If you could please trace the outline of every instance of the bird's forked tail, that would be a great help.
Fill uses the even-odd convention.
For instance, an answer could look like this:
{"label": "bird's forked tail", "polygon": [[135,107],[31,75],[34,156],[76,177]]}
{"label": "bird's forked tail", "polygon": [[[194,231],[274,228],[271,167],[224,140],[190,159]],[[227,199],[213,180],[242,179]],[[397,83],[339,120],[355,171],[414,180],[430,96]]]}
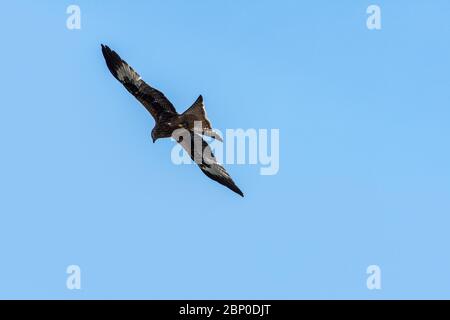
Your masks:
{"label": "bird's forked tail", "polygon": [[[223,141],[221,136],[216,132],[212,129],[211,124],[207,117],[202,95],[200,95],[190,108],[189,108],[181,115],[187,117],[189,125],[189,129],[193,130],[197,134],[213,137],[219,141]],[[201,128],[197,128],[196,123],[201,123]],[[202,132],[196,132],[200,130]]]}

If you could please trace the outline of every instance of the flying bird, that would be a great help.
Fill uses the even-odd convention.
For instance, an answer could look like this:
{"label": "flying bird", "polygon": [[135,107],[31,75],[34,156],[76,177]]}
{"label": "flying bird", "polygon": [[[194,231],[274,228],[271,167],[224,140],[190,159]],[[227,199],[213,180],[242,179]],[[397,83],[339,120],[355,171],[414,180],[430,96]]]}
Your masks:
{"label": "flying bird", "polygon": [[[215,133],[211,126],[210,122],[207,118],[202,96],[200,95],[190,108],[179,115],[172,103],[167,99],[163,93],[144,82],[137,72],[130,66],[114,51],[107,46],[102,44],[102,52],[108,68],[114,77],[142,104],[155,120],[155,125],[151,132],[153,143],[158,139],[163,138],[174,137],[179,144],[183,147],[205,175],[230,189],[243,197],[243,193],[236,185],[229,174],[217,161],[208,144],[201,136],[208,136],[216,139],[222,141],[221,137]],[[180,129],[188,134],[173,135],[175,131]]]}

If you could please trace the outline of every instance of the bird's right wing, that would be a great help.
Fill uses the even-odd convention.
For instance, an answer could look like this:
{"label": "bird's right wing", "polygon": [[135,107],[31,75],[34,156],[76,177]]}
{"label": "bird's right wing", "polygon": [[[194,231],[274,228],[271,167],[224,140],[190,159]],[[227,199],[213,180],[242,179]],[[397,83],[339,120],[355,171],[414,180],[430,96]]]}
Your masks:
{"label": "bird's right wing", "polygon": [[163,93],[158,90],[153,88],[143,81],[137,72],[123,60],[120,57],[115,51],[111,50],[108,46],[102,45],[102,52],[108,68],[114,77],[125,86],[128,91],[139,100],[150,113],[157,122],[160,119],[161,115],[168,114],[176,114],[176,110],[170,101],[165,97]]}
{"label": "bird's right wing", "polygon": [[217,161],[208,144],[201,136],[191,131],[183,130],[185,133],[174,138],[179,143],[180,143],[190,156],[193,161],[197,164],[205,175],[230,189],[243,197],[244,195],[240,189],[236,185],[229,174],[226,171]]}

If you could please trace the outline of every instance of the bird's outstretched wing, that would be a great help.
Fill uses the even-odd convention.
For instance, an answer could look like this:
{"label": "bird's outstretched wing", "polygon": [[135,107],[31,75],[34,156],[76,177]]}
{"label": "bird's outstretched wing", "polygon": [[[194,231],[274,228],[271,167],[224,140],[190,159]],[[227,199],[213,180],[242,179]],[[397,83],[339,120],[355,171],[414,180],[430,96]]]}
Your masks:
{"label": "bird's outstretched wing", "polygon": [[123,60],[122,60],[118,54],[107,46],[102,44],[102,52],[106,62],[107,66],[114,77],[124,85],[127,90],[141,102],[157,122],[160,119],[161,115],[168,114],[177,114],[175,109],[171,102],[165,97],[163,93],[158,90],[153,88],[143,81],[137,72]]}
{"label": "bird's outstretched wing", "polygon": [[236,185],[229,174],[226,171],[217,161],[208,144],[201,136],[191,131],[184,130],[185,133],[174,138],[180,143],[190,156],[193,161],[197,164],[205,175],[230,189],[243,197],[243,193]]}

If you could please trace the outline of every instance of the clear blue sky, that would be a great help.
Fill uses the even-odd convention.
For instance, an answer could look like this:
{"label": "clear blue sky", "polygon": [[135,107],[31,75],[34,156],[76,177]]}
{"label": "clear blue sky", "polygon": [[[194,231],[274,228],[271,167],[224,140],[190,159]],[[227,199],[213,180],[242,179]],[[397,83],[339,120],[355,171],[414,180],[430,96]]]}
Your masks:
{"label": "clear blue sky", "polygon": [[[0,9],[1,61],[0,148],[0,298],[274,298],[450,298],[450,153],[449,149],[450,127],[450,2],[446,0],[424,1],[178,1],[3,1]],[[228,170],[247,196],[243,199],[205,177],[195,166],[174,166],[170,160],[171,140],[150,141],[153,120],[107,71],[99,46],[103,42],[119,52],[147,81],[164,92],[181,112],[202,93],[212,124],[218,128],[280,128],[280,172],[274,176],[261,176],[256,165],[227,165]],[[381,5],[383,29],[370,32],[366,27],[366,8],[371,4]],[[366,266],[378,264],[382,271],[382,290],[366,289]],[[81,30],[66,29],[66,7],[73,2],[81,7]],[[81,291],[66,289],[67,265],[81,266]]]}

